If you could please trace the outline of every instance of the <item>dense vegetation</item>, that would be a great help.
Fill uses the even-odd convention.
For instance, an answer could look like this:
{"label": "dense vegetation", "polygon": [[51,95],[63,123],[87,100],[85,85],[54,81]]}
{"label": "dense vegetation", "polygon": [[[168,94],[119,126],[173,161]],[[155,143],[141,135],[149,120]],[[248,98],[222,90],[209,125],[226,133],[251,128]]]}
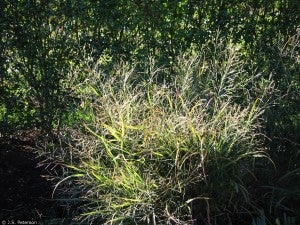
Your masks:
{"label": "dense vegetation", "polygon": [[27,130],[40,130],[45,138],[37,141],[39,154],[47,158],[47,162],[61,165],[56,173],[57,183],[53,194],[76,206],[69,216],[74,223],[93,224],[263,224],[267,223],[292,225],[299,216],[299,172],[300,127],[299,22],[299,5],[297,0],[196,1],[184,0],[132,0],[64,1],[24,0],[16,1],[2,0],[0,7],[0,136],[7,137],[21,134]]}

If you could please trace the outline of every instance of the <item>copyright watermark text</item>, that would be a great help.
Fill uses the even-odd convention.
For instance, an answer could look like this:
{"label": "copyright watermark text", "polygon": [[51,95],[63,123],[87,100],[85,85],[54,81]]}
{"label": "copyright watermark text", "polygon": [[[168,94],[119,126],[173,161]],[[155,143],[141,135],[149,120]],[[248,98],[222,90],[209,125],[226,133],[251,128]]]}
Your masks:
{"label": "copyright watermark text", "polygon": [[7,219],[9,220],[3,220],[1,221],[1,225],[38,225],[39,223],[38,221],[34,220],[23,220],[15,219],[17,220],[11,219]]}

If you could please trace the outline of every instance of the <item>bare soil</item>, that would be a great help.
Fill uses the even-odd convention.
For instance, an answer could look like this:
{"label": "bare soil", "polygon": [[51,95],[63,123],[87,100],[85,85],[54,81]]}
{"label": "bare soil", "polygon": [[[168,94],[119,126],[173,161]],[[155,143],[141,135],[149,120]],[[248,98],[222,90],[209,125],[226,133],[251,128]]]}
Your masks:
{"label": "bare soil", "polygon": [[1,141],[0,144],[0,224],[17,224],[21,221],[28,221],[35,222],[32,224],[61,224],[61,220],[64,216],[64,207],[52,198],[52,194],[54,183],[46,179],[45,176],[48,172],[42,167],[38,167],[39,160],[33,150],[33,144],[29,141],[23,141],[16,139],[11,139],[11,140]]}

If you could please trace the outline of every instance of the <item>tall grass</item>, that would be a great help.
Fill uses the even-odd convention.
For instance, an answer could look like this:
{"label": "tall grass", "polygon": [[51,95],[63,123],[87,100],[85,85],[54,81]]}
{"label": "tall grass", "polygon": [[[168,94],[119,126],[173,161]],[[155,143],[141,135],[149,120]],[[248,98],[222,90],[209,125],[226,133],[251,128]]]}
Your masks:
{"label": "tall grass", "polygon": [[167,72],[162,68],[157,68],[153,62],[146,72],[136,71],[134,66],[122,62],[109,71],[103,72],[99,64],[71,71],[73,93],[79,101],[82,123],[75,129],[62,131],[61,141],[65,143],[63,148],[51,152],[53,156],[58,157],[63,169],[63,176],[55,187],[54,196],[59,189],[69,188],[70,200],[74,198],[83,200],[77,217],[82,223],[98,221],[108,224],[214,224],[220,219],[231,222],[231,215],[242,216],[256,209],[256,201],[252,194],[249,184],[255,179],[254,168],[257,161],[268,156],[262,144],[264,138],[260,131],[260,118],[268,102],[269,95],[273,90],[272,81],[264,79],[254,70],[245,70],[253,67],[243,60],[243,52],[236,46],[219,42],[203,46],[203,50],[198,54],[191,52],[182,55],[176,60],[170,82],[161,82],[160,76]]}

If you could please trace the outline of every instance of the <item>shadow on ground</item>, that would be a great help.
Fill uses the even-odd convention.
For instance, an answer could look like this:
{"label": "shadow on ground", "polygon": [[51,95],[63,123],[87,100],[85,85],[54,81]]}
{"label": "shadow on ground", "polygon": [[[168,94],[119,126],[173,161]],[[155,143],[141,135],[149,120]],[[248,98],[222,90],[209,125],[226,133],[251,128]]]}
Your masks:
{"label": "shadow on ground", "polygon": [[37,167],[38,161],[29,144],[17,140],[1,141],[0,144],[0,224],[17,224],[17,220],[24,221],[32,221],[36,224],[62,224],[62,218],[64,218],[64,207],[59,205],[56,201],[52,199],[53,184],[43,176],[48,172],[41,167]]}

